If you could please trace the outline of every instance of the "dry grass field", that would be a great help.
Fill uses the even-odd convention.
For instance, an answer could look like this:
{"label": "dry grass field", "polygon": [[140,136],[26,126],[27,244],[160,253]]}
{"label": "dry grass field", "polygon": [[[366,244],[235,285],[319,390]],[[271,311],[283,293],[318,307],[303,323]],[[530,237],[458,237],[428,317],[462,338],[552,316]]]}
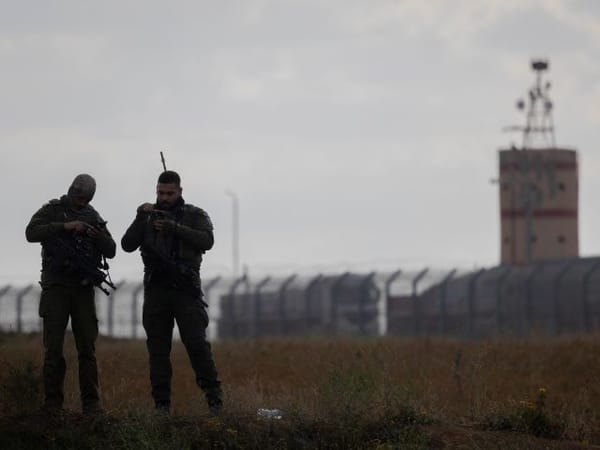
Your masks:
{"label": "dry grass field", "polygon": [[[72,412],[60,417],[46,417],[38,412],[41,400],[41,338],[38,334],[23,336],[0,334],[0,448],[326,448],[421,449],[436,448],[569,449],[600,448],[600,341],[598,336],[524,340],[508,339],[471,342],[427,339],[277,339],[218,343],[213,347],[226,395],[224,414],[217,418],[209,416],[182,345],[176,342],[173,349],[173,415],[169,420],[153,416],[144,341],[100,339],[97,347],[105,417],[87,418],[79,414],[75,345],[70,337],[65,344],[67,362],[66,407]],[[280,421],[257,417],[258,408],[277,408],[284,414]]]}

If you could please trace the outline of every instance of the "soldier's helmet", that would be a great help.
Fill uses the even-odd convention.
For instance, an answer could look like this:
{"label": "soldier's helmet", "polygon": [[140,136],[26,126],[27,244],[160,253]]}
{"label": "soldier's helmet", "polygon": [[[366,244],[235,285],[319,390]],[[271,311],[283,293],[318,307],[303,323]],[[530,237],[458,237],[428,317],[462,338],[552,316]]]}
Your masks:
{"label": "soldier's helmet", "polygon": [[78,174],[75,178],[71,184],[68,191],[68,196],[81,196],[86,198],[91,201],[95,193],[96,187],[96,183],[93,177],[87,174]]}

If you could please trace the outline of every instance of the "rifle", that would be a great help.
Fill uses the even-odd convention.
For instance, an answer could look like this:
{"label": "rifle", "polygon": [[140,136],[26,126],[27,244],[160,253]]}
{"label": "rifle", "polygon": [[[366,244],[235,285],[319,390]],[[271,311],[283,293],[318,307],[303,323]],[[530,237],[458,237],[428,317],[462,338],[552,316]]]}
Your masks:
{"label": "rifle", "polygon": [[[60,268],[65,269],[71,273],[78,274],[105,293],[107,296],[111,294],[108,288],[116,290],[116,287],[112,281],[108,271],[109,267],[104,257],[102,257],[103,262],[99,267],[97,261],[94,257],[94,250],[92,245],[84,239],[75,237],[71,239],[57,236],[45,242],[45,246],[53,258],[59,258],[63,263],[68,262]],[[103,287],[104,283],[109,287]]]}

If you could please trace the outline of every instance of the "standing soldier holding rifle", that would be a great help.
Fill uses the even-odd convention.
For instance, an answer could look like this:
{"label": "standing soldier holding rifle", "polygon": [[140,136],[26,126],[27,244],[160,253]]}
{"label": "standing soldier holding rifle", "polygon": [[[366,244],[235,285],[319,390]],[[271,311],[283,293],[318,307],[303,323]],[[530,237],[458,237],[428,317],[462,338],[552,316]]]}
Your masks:
{"label": "standing soldier holding rifle", "polygon": [[206,329],[208,325],[208,317],[201,288],[199,272],[203,254],[212,248],[214,241],[212,224],[206,212],[183,201],[179,175],[175,172],[166,170],[159,176],[156,191],[157,199],[155,204],[146,203],[138,207],[136,217],[121,240],[123,251],[132,252],[139,248],[144,265],[144,289],[143,324],[147,335],[152,393],[157,413],[170,414],[172,369],[170,358],[174,321],[177,321],[181,339],[188,353],[198,386],[204,391],[210,412],[217,415],[222,407],[222,393],[210,345],[206,339]]}
{"label": "standing soldier holding rifle", "polygon": [[83,414],[96,414],[102,412],[100,404],[95,344],[98,334],[98,324],[94,296],[94,285],[108,293],[103,283],[114,289],[109,276],[101,269],[108,269],[105,259],[115,257],[116,246],[101,217],[89,203],[93,198],[96,187],[95,180],[88,174],[77,175],[66,194],[59,199],[51,200],[35,213],[26,228],[26,237],[29,242],[40,242],[42,246],[41,294],[39,312],[43,322],[43,341],[45,350],[43,372],[45,397],[44,410],[51,413],[62,412],[64,400],[64,383],[66,367],[63,351],[65,331],[70,317],[78,354],[79,370],[79,384]]}

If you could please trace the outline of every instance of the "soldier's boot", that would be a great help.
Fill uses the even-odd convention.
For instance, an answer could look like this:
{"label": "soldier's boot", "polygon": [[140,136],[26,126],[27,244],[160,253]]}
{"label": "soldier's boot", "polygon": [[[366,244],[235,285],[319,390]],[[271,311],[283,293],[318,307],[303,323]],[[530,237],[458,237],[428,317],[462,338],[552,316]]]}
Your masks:
{"label": "soldier's boot", "polygon": [[66,413],[66,411],[61,404],[46,401],[41,408],[40,411],[43,414],[53,416],[58,416],[62,415]]}
{"label": "soldier's boot", "polygon": [[171,415],[170,404],[168,403],[160,402],[156,402],[155,407],[155,416],[160,417],[168,417]]}
{"label": "soldier's boot", "polygon": [[65,411],[63,405],[63,396],[62,387],[60,384],[51,382],[51,380],[45,379],[45,388],[46,394],[44,403],[41,409],[44,412],[51,415],[59,414],[63,414]]}
{"label": "soldier's boot", "polygon": [[223,406],[223,393],[221,387],[215,387],[217,388],[212,388],[205,391],[205,394],[210,414],[214,416],[218,415],[222,412]]}
{"label": "soldier's boot", "polygon": [[101,407],[99,402],[94,402],[92,403],[87,403],[83,405],[82,409],[82,413],[87,416],[100,416],[106,414],[102,407]]}

